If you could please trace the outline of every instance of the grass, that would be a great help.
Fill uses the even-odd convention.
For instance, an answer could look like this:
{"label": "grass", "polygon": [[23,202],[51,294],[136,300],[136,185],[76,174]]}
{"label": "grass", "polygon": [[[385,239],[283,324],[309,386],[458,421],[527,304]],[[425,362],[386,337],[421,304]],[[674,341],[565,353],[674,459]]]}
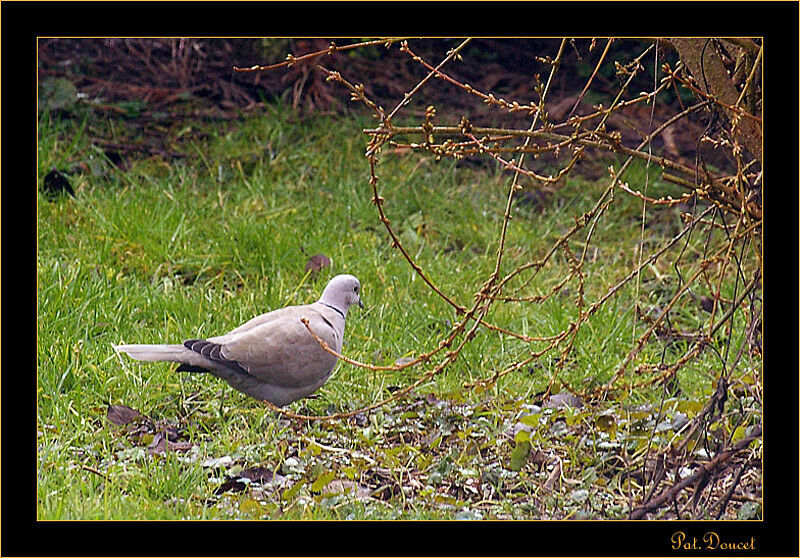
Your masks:
{"label": "grass", "polygon": [[[364,362],[386,364],[433,348],[458,318],[394,250],[372,204],[360,130],[370,122],[321,116],[295,123],[277,107],[235,125],[208,125],[183,145],[194,156],[176,161],[140,158],[123,171],[112,166],[89,144],[92,128],[120,126],[120,122],[42,115],[39,132],[39,175],[81,160],[89,171],[71,176],[76,198],[38,199],[38,519],[172,519],[253,518],[316,519],[413,519],[579,517],[623,517],[628,509],[613,498],[608,483],[622,483],[588,437],[640,451],[651,430],[636,429],[654,416],[624,409],[640,404],[660,405],[659,388],[639,390],[603,409],[543,410],[527,435],[508,433],[547,385],[558,355],[552,352],[481,393],[464,390],[464,383],[487,378],[527,354],[523,343],[482,329],[454,363],[407,399],[355,421],[305,424],[284,420],[208,375],[177,375],[169,364],[139,364],[116,355],[111,344],[123,342],[159,343],[220,334],[269,309],[315,301],[329,276],[350,272],[361,279],[366,310],[355,309],[348,321],[344,354]],[[404,242],[437,285],[464,305],[492,270],[509,177],[495,169],[476,169],[425,156],[385,156],[378,170],[388,216]],[[582,328],[560,378],[578,388],[608,380],[633,343],[633,290],[627,286]],[[503,271],[540,256],[597,198],[606,184],[571,178],[541,212],[520,204],[510,227]],[[599,224],[592,244],[602,250],[587,266],[587,297],[592,302],[635,266],[641,203],[629,197],[615,201]],[[378,373],[342,364],[316,397],[294,404],[291,409],[320,414],[363,407],[418,378],[420,369]],[[496,305],[489,321],[531,335],[554,335],[578,315],[571,290],[540,305]],[[191,444],[187,451],[147,452],[154,435],[115,427],[106,420],[108,405],[128,405]],[[661,416],[693,411],[710,392],[717,362],[706,353],[681,371],[682,397],[668,400]],[[570,483],[548,496],[538,488],[549,472],[534,460],[508,465],[515,447],[525,457],[549,446],[547,439],[559,443]],[[279,489],[215,494],[226,478],[262,465],[288,479]],[[643,274],[639,300],[644,308],[662,303],[675,289],[668,266],[660,262]],[[533,282],[534,292],[545,293],[569,270],[569,262],[558,254]],[[334,478],[381,490],[367,502],[326,489]],[[644,242],[670,239],[679,223],[678,213],[662,212]],[[314,281],[305,273],[306,260],[315,253],[325,253],[334,263]],[[596,413],[611,408],[618,414],[606,433],[597,427]],[[636,362],[660,362],[661,345],[647,346]],[[704,317],[686,311],[679,316],[681,328],[696,329]],[[645,167],[634,165],[627,178],[642,184]],[[671,192],[650,175],[651,195]],[[676,359],[686,346],[669,347],[666,362]],[[229,466],[214,468],[208,460],[229,456]],[[701,250],[701,240],[694,239],[688,250]]]}

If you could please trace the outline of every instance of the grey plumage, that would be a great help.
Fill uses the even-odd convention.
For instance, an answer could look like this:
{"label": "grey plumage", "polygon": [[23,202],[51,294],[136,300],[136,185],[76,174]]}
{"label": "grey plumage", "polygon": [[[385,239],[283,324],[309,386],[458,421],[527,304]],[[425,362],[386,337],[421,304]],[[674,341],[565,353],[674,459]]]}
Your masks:
{"label": "grey plumage", "polygon": [[347,313],[352,303],[363,307],[360,297],[360,282],[353,275],[338,275],[328,283],[318,301],[308,305],[291,306],[271,311],[256,317],[226,334],[206,339],[190,339],[181,344],[148,345],[140,344],[115,345],[114,349],[140,361],[168,361],[181,363],[177,371],[209,373],[225,381],[234,388],[256,399],[268,401],[278,406],[284,406],[316,391],[327,381],[337,361],[336,357],[325,351],[313,337],[300,319],[307,318],[310,328],[336,352],[341,352]]}

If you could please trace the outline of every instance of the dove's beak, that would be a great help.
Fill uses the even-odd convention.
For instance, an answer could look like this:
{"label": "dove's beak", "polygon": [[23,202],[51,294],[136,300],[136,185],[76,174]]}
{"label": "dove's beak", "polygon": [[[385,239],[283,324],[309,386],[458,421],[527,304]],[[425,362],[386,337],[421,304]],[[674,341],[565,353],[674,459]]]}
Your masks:
{"label": "dove's beak", "polygon": [[364,309],[364,305],[359,296],[358,303],[359,307],[362,309]]}

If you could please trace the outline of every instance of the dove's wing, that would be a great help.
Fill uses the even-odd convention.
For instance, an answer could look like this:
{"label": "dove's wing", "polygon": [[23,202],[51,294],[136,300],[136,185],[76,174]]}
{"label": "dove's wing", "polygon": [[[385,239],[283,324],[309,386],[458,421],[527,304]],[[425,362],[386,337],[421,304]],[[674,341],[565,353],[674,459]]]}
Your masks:
{"label": "dove's wing", "polygon": [[283,312],[293,307],[287,307],[268,312],[255,317],[227,333],[223,335],[210,338],[207,340],[222,344],[238,335],[246,332],[256,327],[269,322],[280,319]]}
{"label": "dove's wing", "polygon": [[329,375],[336,363],[336,357],[325,351],[308,331],[300,318],[308,319],[310,328],[334,350],[341,351],[344,319],[332,311],[316,305],[289,307],[271,312],[257,325],[209,341],[218,343],[219,348],[218,357],[235,364],[261,382],[284,387],[301,387],[316,383]]}

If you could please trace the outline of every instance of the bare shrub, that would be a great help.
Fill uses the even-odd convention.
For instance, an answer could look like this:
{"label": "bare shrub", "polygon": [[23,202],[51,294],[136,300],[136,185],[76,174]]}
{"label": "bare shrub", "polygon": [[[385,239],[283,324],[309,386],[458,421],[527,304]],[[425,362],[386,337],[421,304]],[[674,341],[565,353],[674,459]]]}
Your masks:
{"label": "bare shrub", "polygon": [[[552,40],[553,51],[525,53],[550,68],[547,76],[530,75],[537,98],[533,101],[505,98],[467,83],[449,68],[466,52],[471,39],[465,39],[438,61],[429,61],[413,51],[409,41],[396,39],[369,41],[340,47],[334,44],[272,65],[234,69],[240,73],[259,73],[285,67],[313,69],[349,92],[351,100],[366,106],[377,120],[374,127],[364,130],[369,139],[366,151],[373,205],[393,244],[426,285],[454,309],[459,318],[432,349],[403,364],[376,366],[337,355],[348,363],[373,370],[423,368],[414,381],[383,400],[360,410],[324,416],[307,416],[276,408],[284,415],[311,421],[349,417],[399,400],[453,363],[481,326],[529,344],[529,354],[467,387],[485,389],[506,375],[521,371],[548,354],[557,355],[550,371],[548,393],[556,384],[592,403],[622,397],[633,390],[663,384],[666,392],[680,370],[708,350],[718,355],[717,389],[702,409],[684,426],[682,441],[626,463],[630,471],[649,463],[661,463],[645,477],[640,497],[630,505],[632,518],[643,517],[663,507],[674,506],[676,517],[699,514],[697,505],[706,486],[706,506],[714,493],[720,516],[750,462],[740,457],[761,434],[761,410],[724,408],[730,389],[745,389],[761,408],[761,382],[742,383],[739,367],[745,349],[760,358],[761,344],[761,69],[762,45],[751,39],[662,39],[640,40],[641,51],[628,62],[617,62],[617,88],[612,104],[592,106],[584,101],[601,78],[598,73],[615,39],[607,39],[598,63],[582,89],[556,103],[550,101],[552,86],[563,70],[564,53],[577,48],[574,39]],[[377,170],[379,159],[396,149],[432,154],[437,158],[486,158],[508,171],[509,179],[492,272],[475,289],[471,304],[459,302],[431,277],[404,244],[386,212]],[[608,183],[590,210],[574,217],[574,224],[562,232],[548,250],[509,270],[504,267],[506,236],[515,203],[523,193],[555,192],[586,158],[601,153],[623,156],[621,165],[608,167]],[[618,361],[614,374],[601,385],[572,385],[559,375],[574,348],[578,332],[589,324],[600,308],[634,286],[634,308],[644,327],[634,332],[627,354],[608,355]],[[623,233],[641,238],[635,266],[621,271],[617,281],[592,301],[585,294],[592,277],[585,270],[593,243],[594,232],[610,207],[629,195],[641,201],[641,221]],[[422,78],[389,109],[367,94],[374,87],[354,81],[356,77],[326,66],[337,52],[377,46],[397,49],[425,71]],[[422,96],[433,79],[448,85],[455,94],[472,96],[500,119],[511,115],[529,120],[525,126],[476,125],[464,115],[448,124],[438,124],[436,107],[410,113],[419,120],[416,125],[396,126],[393,121]],[[491,306],[512,305],[516,312],[526,312],[570,288],[578,314],[561,333],[538,337],[501,327],[486,318]],[[672,290],[656,313],[641,307],[638,298],[643,270],[657,262],[673,273]],[[644,245],[645,223],[661,210],[678,207],[684,224],[671,238]],[[569,260],[569,272],[543,295],[532,288],[538,273],[560,253]],[[665,350],[680,341],[686,348],[679,356],[653,364],[640,357],[647,343],[661,343]],[[709,442],[714,425],[723,420],[740,425],[753,424],[742,439]],[[679,196],[653,197],[647,191],[656,174],[683,191]],[[684,331],[673,325],[675,314],[708,314],[696,331]],[[676,144],[674,131],[684,125],[695,141],[693,160]],[[626,173],[634,160],[644,161],[647,171],[644,185],[626,183]],[[644,114],[645,127],[629,126],[624,133],[610,124],[633,113]],[[647,91],[635,92],[647,65],[651,65],[653,79]],[[545,158],[558,164],[556,173],[536,170]],[[702,252],[686,250],[692,237],[704,239]],[[694,495],[678,509],[678,495],[688,486]],[[708,450],[708,459],[698,461],[694,453],[700,443]],[[745,336],[736,354],[731,354],[732,338]],[[711,490],[728,473],[724,492]],[[677,53],[680,61],[670,64],[664,58]],[[689,478],[679,475],[688,466],[694,467]],[[599,49],[602,41],[592,41],[588,50]],[[734,476],[734,460],[738,455],[740,466]],[[687,90],[693,101],[684,103]],[[670,94],[672,103],[661,101]]]}

